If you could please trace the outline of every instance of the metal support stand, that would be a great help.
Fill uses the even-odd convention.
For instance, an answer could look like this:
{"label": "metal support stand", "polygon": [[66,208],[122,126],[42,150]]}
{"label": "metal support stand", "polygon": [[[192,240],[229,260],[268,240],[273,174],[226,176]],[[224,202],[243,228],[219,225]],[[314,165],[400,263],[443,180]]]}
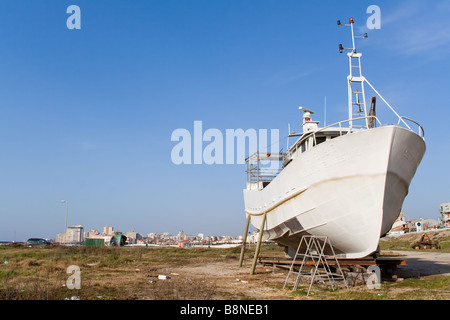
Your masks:
{"label": "metal support stand", "polygon": [[[283,288],[285,288],[291,274],[298,273],[293,288],[296,291],[301,278],[311,278],[307,295],[309,295],[312,285],[316,279],[323,282],[327,280],[333,290],[337,289],[336,279],[342,279],[347,289],[349,288],[336,256],[333,248],[327,236],[303,236],[300,242],[293,260],[288,274],[285,281]],[[302,263],[298,272],[294,271],[294,264],[297,257],[303,257]],[[335,259],[336,270],[333,272],[326,259]],[[308,264],[312,267],[310,272],[305,272],[305,268]],[[306,246],[305,253],[299,253],[301,246]],[[325,251],[332,253],[330,254],[325,254]],[[312,264],[308,262],[312,260]]]}

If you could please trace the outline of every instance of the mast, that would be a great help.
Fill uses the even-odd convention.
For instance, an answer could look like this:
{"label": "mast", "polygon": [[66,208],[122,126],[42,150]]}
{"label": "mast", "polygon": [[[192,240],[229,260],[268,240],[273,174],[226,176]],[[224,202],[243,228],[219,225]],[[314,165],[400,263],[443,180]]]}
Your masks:
{"label": "mast", "polygon": [[[347,56],[349,57],[350,73],[348,77],[348,102],[350,130],[354,127],[353,122],[354,117],[364,117],[366,125],[361,127],[369,128],[370,122],[367,112],[364,83],[367,83],[370,87],[391,110],[403,124],[407,128],[412,131],[411,127],[405,122],[406,117],[401,117],[394,109],[362,74],[361,65],[361,59],[362,53],[358,53],[356,50],[355,41],[356,38],[367,38],[367,33],[362,36],[354,36],[354,22],[353,18],[349,18],[349,24],[341,24],[340,20],[337,21],[338,26],[346,26],[351,28],[352,40],[352,48],[345,48],[339,43],[339,50],[341,54],[345,50],[349,50]],[[355,67],[357,69],[356,74],[352,71]],[[356,113],[354,113],[354,108],[357,107]],[[360,96],[362,94],[362,101],[361,103]],[[361,91],[358,91],[358,85]],[[356,91],[352,91],[354,87]],[[423,129],[419,126],[421,131]],[[356,102],[354,99],[356,96]]]}
{"label": "mast", "polygon": [[365,123],[362,127],[368,128],[369,126],[366,102],[364,83],[367,79],[362,75],[361,60],[362,53],[356,52],[355,38],[367,38],[367,33],[362,36],[355,36],[354,31],[354,22],[353,18],[349,18],[349,24],[341,24],[340,20],[336,23],[340,26],[346,26],[351,28],[352,42],[352,48],[344,48],[340,43],[339,48],[341,54],[345,50],[350,50],[347,54],[349,58],[349,76],[347,77],[348,83],[348,104],[349,120],[350,130],[354,127],[353,119],[363,117],[365,117]]}

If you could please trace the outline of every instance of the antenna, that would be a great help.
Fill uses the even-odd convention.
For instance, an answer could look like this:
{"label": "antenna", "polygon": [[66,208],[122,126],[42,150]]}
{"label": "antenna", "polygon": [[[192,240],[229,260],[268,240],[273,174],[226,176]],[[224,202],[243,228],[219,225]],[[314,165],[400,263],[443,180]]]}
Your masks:
{"label": "antenna", "polygon": [[324,127],[326,127],[326,115],[327,99],[325,95],[324,106]]}
{"label": "antenna", "polygon": [[340,20],[338,20],[337,25],[340,26],[344,26],[351,27],[352,39],[352,43],[353,47],[351,48],[344,48],[342,44],[339,44],[339,50],[341,54],[344,50],[350,50],[354,53],[356,53],[355,40],[355,38],[367,38],[368,36],[366,32],[363,36],[355,36],[354,33],[353,25],[354,23],[354,19],[352,18],[349,19],[349,24],[341,24]]}
{"label": "antenna", "polygon": [[303,125],[306,125],[304,124],[309,122],[312,121],[311,118],[311,114],[314,114],[314,112],[310,110],[300,106],[299,109],[303,111],[304,112],[303,117]]}
{"label": "antenna", "polygon": [[306,113],[307,112],[311,113],[309,114],[314,114],[314,112],[301,106],[300,105],[299,109]]}

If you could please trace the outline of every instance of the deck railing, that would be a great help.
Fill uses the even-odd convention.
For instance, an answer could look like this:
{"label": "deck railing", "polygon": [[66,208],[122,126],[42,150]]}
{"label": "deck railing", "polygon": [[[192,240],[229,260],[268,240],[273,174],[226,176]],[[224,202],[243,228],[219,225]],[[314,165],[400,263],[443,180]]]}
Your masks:
{"label": "deck railing", "polygon": [[[317,135],[329,129],[335,127],[337,127],[340,136],[357,130],[356,126],[350,127],[344,127],[343,124],[350,122],[353,126],[353,122],[362,120],[375,122],[380,126],[384,126],[376,116],[367,116],[357,118],[349,119],[338,122],[319,129],[310,133],[302,134],[290,134],[289,137],[302,137],[285,153],[264,153],[256,152],[246,159],[247,169],[247,184],[251,190],[253,185],[256,184],[256,188],[260,189],[264,187],[264,183],[269,183],[279,174],[282,169],[292,158],[294,154],[299,152],[300,146],[305,143],[312,143],[312,145],[306,147],[307,150],[308,148],[317,145]],[[403,124],[407,129],[413,131],[406,121],[413,123],[419,128],[417,134],[424,140],[424,131],[422,126],[417,122],[409,118],[402,116],[398,116],[398,121],[397,125]],[[261,161],[275,161],[282,162],[282,166],[277,165],[276,168],[259,165]]]}
{"label": "deck railing", "polygon": [[367,117],[362,117],[344,120],[327,126],[319,129],[310,133],[302,134],[296,134],[290,135],[290,137],[299,136],[302,138],[296,142],[290,149],[286,154],[285,160],[290,158],[294,153],[298,152],[299,147],[304,143],[311,138],[313,142],[313,146],[317,145],[317,134],[327,130],[334,127],[339,127],[339,136],[341,136],[348,133],[351,129],[350,127],[343,127],[343,124],[360,120],[370,120],[368,119],[375,120],[379,126],[383,126],[380,121],[376,116],[365,116]]}
{"label": "deck railing", "polygon": [[269,183],[278,175],[281,170],[281,166],[278,164],[274,167],[261,166],[261,161],[272,161],[279,162],[283,161],[285,153],[264,153],[256,152],[250,156],[246,159],[247,169],[246,168],[247,178],[247,184],[251,190],[252,186],[256,184],[255,190],[256,188],[261,189],[261,184]]}
{"label": "deck railing", "polygon": [[[292,148],[286,153],[285,160],[290,158],[295,152],[298,152],[299,146],[312,137],[313,146],[317,145],[317,134],[322,132],[330,128],[335,127],[339,127],[339,136],[346,134],[354,128],[356,127],[354,125],[353,128],[347,127],[343,131],[343,124],[360,120],[375,120],[379,126],[383,126],[380,120],[375,116],[365,116],[367,117],[362,117],[344,120],[330,125],[319,129],[313,132],[305,134],[296,134],[290,135],[290,137],[301,136],[301,139],[296,142]],[[417,122],[409,118],[402,116],[398,116],[398,121],[397,125],[405,124],[403,125],[409,130],[415,132],[405,121],[406,120],[415,124],[418,128],[417,134],[424,140],[424,131],[422,126]]]}

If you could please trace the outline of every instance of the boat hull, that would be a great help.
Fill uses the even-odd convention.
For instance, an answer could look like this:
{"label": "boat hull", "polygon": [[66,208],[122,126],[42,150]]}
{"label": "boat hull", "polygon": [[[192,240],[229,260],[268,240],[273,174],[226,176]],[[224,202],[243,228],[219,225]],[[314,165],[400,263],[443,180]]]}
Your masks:
{"label": "boat hull", "polygon": [[[333,246],[335,253],[344,258],[359,258],[367,256],[377,250],[380,237],[387,233],[398,216],[409,188],[410,183],[425,152],[425,143],[421,137],[409,130],[394,125],[359,131],[332,139],[314,147],[293,159],[268,186],[261,190],[244,189],[244,198],[246,214],[251,216],[251,222],[257,229],[263,229],[263,240],[271,240],[289,248],[289,253],[294,253],[303,235],[327,236]],[[261,228],[264,215],[266,216],[265,225]]]}

